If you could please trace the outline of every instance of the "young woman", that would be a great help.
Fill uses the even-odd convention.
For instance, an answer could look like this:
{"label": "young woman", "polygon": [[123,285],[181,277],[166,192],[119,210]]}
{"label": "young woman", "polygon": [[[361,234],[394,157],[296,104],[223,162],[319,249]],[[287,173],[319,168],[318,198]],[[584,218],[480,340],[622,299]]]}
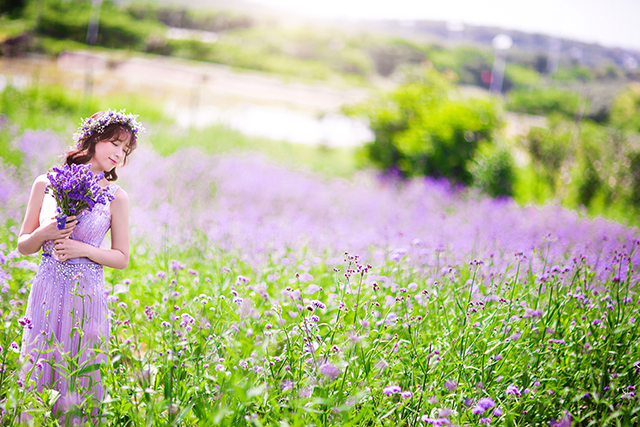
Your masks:
{"label": "young woman", "polygon": [[[34,182],[18,241],[18,251],[24,255],[35,253],[42,249],[42,256],[38,271],[32,283],[27,306],[21,352],[22,367],[21,378],[26,388],[40,390],[50,387],[59,391],[61,396],[53,407],[54,414],[60,405],[79,396],[84,400],[89,396],[99,403],[105,395],[100,376],[99,364],[107,359],[110,324],[104,282],[103,266],[124,270],[129,263],[128,198],[126,192],[113,183],[117,178],[116,167],[125,164],[128,156],[136,147],[138,133],[142,130],[134,115],[109,110],[97,113],[85,120],[75,136],[76,147],[66,154],[65,164],[89,164],[93,174],[104,173],[104,178],[98,183],[112,200],[104,205],[96,204],[91,211],[85,210],[67,218],[67,224],[62,230],[58,229],[56,219],[56,201],[50,193],[45,193],[49,181],[46,175],[39,176]],[[109,228],[111,232],[111,245],[108,249],[100,247]],[[89,366],[81,376],[69,376],[70,370]]]}

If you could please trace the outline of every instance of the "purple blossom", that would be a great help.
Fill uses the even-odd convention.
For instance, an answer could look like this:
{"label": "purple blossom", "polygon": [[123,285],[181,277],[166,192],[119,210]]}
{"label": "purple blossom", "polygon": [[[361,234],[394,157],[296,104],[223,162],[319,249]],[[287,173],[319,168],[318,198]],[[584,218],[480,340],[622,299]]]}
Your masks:
{"label": "purple blossom", "polygon": [[521,393],[517,386],[513,384],[512,384],[508,386],[505,393],[507,394],[505,395],[510,395],[521,396]]}
{"label": "purple blossom", "polygon": [[330,363],[325,363],[320,366],[320,373],[324,376],[331,380],[332,380],[339,376],[341,372],[339,368],[334,365]]}
{"label": "purple blossom", "polygon": [[404,399],[409,399],[413,397],[413,392],[406,390],[401,392],[401,397]]}
{"label": "purple blossom", "polygon": [[388,396],[394,394],[403,392],[400,386],[396,385],[388,385],[390,386],[386,386],[383,390],[383,393]]}
{"label": "purple blossom", "polygon": [[567,412],[566,411],[562,418],[558,419],[552,419],[550,422],[550,427],[571,427],[573,419],[571,415]]}
{"label": "purple blossom", "polygon": [[451,421],[447,418],[431,418],[427,415],[423,415],[421,418],[421,422],[435,426],[447,426],[451,425]]}
{"label": "purple blossom", "polygon": [[33,329],[33,325],[30,317],[26,316],[23,316],[25,317],[19,319],[18,322],[23,328]]}
{"label": "purple blossom", "polygon": [[495,406],[495,403],[491,398],[487,397],[482,397],[478,402],[477,406],[478,406],[486,410],[490,409]]}
{"label": "purple blossom", "polygon": [[457,383],[451,380],[446,380],[448,381],[445,381],[444,385],[447,390],[452,391],[456,390],[457,386]]}
{"label": "purple blossom", "polygon": [[284,393],[284,391],[288,391],[293,389],[295,384],[293,380],[287,379],[286,379],[282,381],[281,385],[281,389]]}

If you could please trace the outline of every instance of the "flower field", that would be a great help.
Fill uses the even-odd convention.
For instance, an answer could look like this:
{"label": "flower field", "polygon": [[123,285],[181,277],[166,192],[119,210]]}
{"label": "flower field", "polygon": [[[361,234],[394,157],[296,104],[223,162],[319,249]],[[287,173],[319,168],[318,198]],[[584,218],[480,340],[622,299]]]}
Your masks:
{"label": "flower field", "polygon": [[[112,311],[109,366],[65,366],[70,380],[99,368],[110,398],[100,404],[81,392],[58,397],[55,392],[32,393],[16,379],[21,330],[30,324],[23,316],[31,279],[37,270],[38,256],[21,257],[15,249],[19,226],[32,180],[51,166],[64,147],[56,134],[29,131],[15,142],[23,154],[22,167],[0,166],[0,214],[6,226],[0,233],[0,355],[4,368],[0,374],[2,425],[19,425],[21,414],[29,412],[35,425],[83,423],[112,425],[347,426],[491,425],[502,426],[638,425],[640,376],[638,266],[640,262],[638,231],[603,219],[589,220],[557,206],[520,207],[508,199],[496,200],[434,180],[401,181],[364,171],[347,180],[327,180],[308,173],[286,169],[255,156],[211,157],[188,147],[164,158],[141,146],[116,181],[130,194],[132,258],[126,271],[105,270],[106,286]],[[47,408],[57,398],[67,417],[55,418]]]}

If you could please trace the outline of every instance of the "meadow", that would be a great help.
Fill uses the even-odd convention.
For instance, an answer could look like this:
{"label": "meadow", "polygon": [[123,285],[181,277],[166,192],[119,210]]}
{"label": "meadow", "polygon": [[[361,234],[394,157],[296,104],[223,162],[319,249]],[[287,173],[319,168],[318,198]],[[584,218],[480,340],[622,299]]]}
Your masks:
{"label": "meadow", "polygon": [[[0,425],[235,426],[638,426],[640,377],[638,264],[640,260],[636,177],[626,173],[640,170],[634,88],[612,102],[613,91],[600,101],[596,95],[636,80],[638,74],[604,62],[592,68],[565,62],[553,76],[545,76],[537,57],[515,50],[506,69],[504,108],[531,114],[557,114],[548,130],[539,128],[512,144],[534,159],[514,183],[514,198],[489,198],[477,188],[452,185],[446,180],[421,177],[404,178],[359,167],[357,150],[302,146],[247,137],[219,126],[198,131],[180,129],[160,111],[160,101],[117,91],[92,96],[34,79],[29,88],[17,89],[7,83],[0,98]],[[56,368],[65,373],[71,393],[62,396],[53,389],[35,393],[19,379],[21,334],[31,323],[23,314],[40,255],[20,256],[15,246],[33,178],[57,163],[79,118],[105,108],[125,108],[141,115],[149,130],[117,181],[129,194],[132,247],[128,269],[104,270],[111,315],[108,364],[82,365],[70,354]],[[445,47],[388,36],[306,28],[285,29],[240,15],[206,14],[136,3],[124,14],[115,3],[103,2],[98,46],[85,45],[90,2],[29,1],[22,15],[0,18],[0,39],[31,32],[32,41],[25,51],[55,56],[63,50],[79,49],[124,56],[139,52],[210,61],[242,70],[258,70],[296,81],[322,82],[333,87],[371,87],[381,80],[396,81],[403,72],[432,66],[461,84],[487,88],[482,73],[491,69],[493,52],[480,46]],[[591,179],[587,200],[563,200],[561,166],[585,155],[574,175]],[[168,39],[166,25],[219,32],[218,42]],[[77,386],[79,379],[99,369],[109,397],[100,403]],[[624,221],[625,225],[593,214],[604,213]],[[568,153],[567,144],[583,148]],[[72,332],[83,338],[82,326]]]}
{"label": "meadow", "polygon": [[[126,271],[105,269],[106,288],[112,313],[108,365],[79,367],[70,356],[63,368],[70,383],[99,368],[110,398],[98,403],[79,390],[62,397],[48,390],[36,395],[17,379],[21,330],[29,325],[24,309],[39,256],[21,257],[14,247],[32,179],[54,164],[67,142],[61,133],[43,130],[13,132],[10,145],[20,160],[0,162],[0,214],[5,225],[0,232],[0,355],[3,367],[0,377],[1,425],[20,425],[20,414],[30,413],[33,425],[207,425],[290,426],[329,425],[412,426],[423,425],[570,426],[637,425],[640,409],[636,388],[640,382],[640,351],[638,347],[638,230],[601,218],[594,219],[552,204],[543,207],[519,206],[508,198],[494,199],[444,181],[421,178],[407,180],[363,170],[344,178],[333,178],[283,166],[260,154],[209,153],[198,147],[183,147],[161,155],[143,143],[119,174],[131,201],[132,257]],[[50,404],[59,399],[60,413],[51,415]],[[4,117],[2,132],[16,126]]]}

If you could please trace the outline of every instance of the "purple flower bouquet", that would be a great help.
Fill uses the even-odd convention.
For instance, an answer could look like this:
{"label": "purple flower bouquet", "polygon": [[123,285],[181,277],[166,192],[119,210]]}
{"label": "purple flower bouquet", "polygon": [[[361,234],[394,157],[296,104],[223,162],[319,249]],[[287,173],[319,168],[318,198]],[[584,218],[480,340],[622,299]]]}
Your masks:
{"label": "purple flower bouquet", "polygon": [[104,172],[94,175],[90,168],[90,165],[82,165],[74,164],[70,166],[66,164],[60,168],[55,167],[47,175],[50,182],[45,191],[51,191],[57,203],[58,209],[57,226],[60,230],[65,227],[67,217],[71,215],[76,215],[88,208],[90,212],[96,204],[106,204],[107,200],[112,200],[114,196],[108,195],[98,183],[104,176]]}

